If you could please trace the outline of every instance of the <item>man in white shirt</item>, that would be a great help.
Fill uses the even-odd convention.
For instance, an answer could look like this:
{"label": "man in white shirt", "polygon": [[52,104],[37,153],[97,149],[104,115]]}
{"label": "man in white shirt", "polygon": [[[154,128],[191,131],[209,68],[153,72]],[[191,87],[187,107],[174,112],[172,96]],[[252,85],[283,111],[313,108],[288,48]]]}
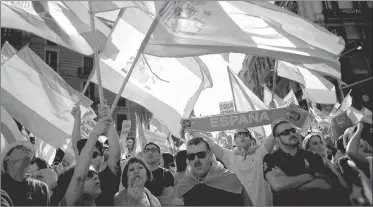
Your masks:
{"label": "man in white shirt", "polygon": [[271,153],[276,142],[273,136],[269,136],[260,146],[252,147],[252,142],[256,140],[251,135],[250,131],[246,129],[241,129],[236,131],[234,138],[236,149],[230,150],[225,149],[215,143],[211,139],[207,139],[211,148],[217,159],[221,160],[228,169],[236,174],[248,193],[255,207],[256,206],[268,206],[272,205],[272,194],[268,183],[264,180],[263,171],[263,159],[266,154]]}

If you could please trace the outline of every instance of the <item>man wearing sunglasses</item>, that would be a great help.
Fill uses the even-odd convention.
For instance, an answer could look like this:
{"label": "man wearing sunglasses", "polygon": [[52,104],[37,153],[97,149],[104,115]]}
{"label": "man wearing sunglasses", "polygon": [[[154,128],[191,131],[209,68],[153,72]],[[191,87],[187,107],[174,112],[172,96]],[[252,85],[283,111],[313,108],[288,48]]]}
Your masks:
{"label": "man wearing sunglasses", "polygon": [[272,196],[270,188],[263,178],[263,159],[266,154],[271,153],[275,144],[275,139],[271,135],[259,146],[253,146],[253,143],[257,141],[252,136],[249,130],[245,129],[238,129],[234,135],[234,142],[237,147],[233,150],[228,150],[213,142],[211,138],[203,135],[206,139],[211,147],[211,150],[215,155],[217,159],[221,160],[228,169],[236,174],[248,193],[254,205],[259,206],[268,206],[272,205]]}
{"label": "man wearing sunglasses", "polygon": [[149,168],[152,173],[153,178],[150,182],[149,180],[145,183],[145,187],[155,196],[157,197],[162,206],[166,205],[170,205],[174,196],[174,178],[172,173],[167,169],[160,166],[161,156],[160,146],[152,142],[150,142],[145,145],[143,152],[144,158]]}
{"label": "man wearing sunglasses", "polygon": [[34,148],[29,142],[23,141],[18,141],[11,144],[8,149],[3,152],[4,157],[2,161],[1,178],[1,189],[5,191],[9,196],[15,206],[45,206],[49,205],[49,191],[46,183],[42,182],[31,177],[26,171],[30,165],[31,161],[35,154]]}
{"label": "man wearing sunglasses", "polygon": [[294,125],[285,120],[277,120],[272,125],[272,131],[278,145],[279,149],[272,154],[268,154],[263,158],[264,172],[264,176],[271,187],[273,194],[273,206],[279,205],[282,206],[286,205],[293,206],[302,206],[306,205],[308,206],[329,205],[331,201],[330,190],[330,181],[325,176],[326,168],[320,156],[311,152],[299,148],[300,134]]}
{"label": "man wearing sunglasses", "polygon": [[182,199],[184,205],[189,206],[246,206],[253,205],[245,189],[242,185],[236,174],[226,169],[214,159],[208,143],[206,140],[200,137],[194,137],[187,142],[187,162],[189,163],[190,169],[185,174],[177,186],[175,199]]}
{"label": "man wearing sunglasses", "polygon": [[[103,170],[100,170],[100,167],[104,161],[104,144],[97,140],[93,153],[91,161],[91,165],[99,172],[99,177],[101,185],[101,192],[100,196],[96,200],[96,205],[101,206],[114,206],[114,197],[115,193],[119,191],[120,179],[121,173],[119,164],[121,151],[119,142],[119,138],[115,128],[114,123],[111,124],[106,134],[108,142],[108,157]],[[79,106],[76,105],[72,110],[72,114],[75,119],[74,126],[72,134],[72,145],[76,156],[80,156],[79,155],[86,144],[88,139],[81,139],[80,127],[81,121],[81,112]],[[109,106],[105,105],[101,108],[98,104],[99,112],[99,117],[105,117],[109,114],[110,110]]]}

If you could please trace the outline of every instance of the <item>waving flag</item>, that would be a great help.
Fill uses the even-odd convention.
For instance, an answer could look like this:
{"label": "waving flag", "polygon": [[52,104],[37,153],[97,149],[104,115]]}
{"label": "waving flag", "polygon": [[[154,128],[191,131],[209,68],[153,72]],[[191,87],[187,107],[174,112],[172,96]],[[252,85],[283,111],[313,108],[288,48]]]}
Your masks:
{"label": "waving flag", "polygon": [[55,148],[51,146],[47,143],[42,140],[43,139],[36,138],[35,145],[35,157],[38,157],[43,159],[47,161],[49,165],[52,165],[53,162],[56,154],[56,148]]}
{"label": "waving flag", "polygon": [[135,155],[142,152],[143,150],[143,149],[148,141],[146,136],[144,132],[144,128],[142,120],[140,118],[137,113],[135,113],[136,117],[136,136],[135,145],[134,149]]}
{"label": "waving flag", "polygon": [[[337,60],[338,56],[344,49],[344,43],[343,39],[289,11],[264,1],[163,1],[156,1],[143,3],[134,1],[137,8],[132,5],[125,4],[121,5],[117,4],[118,8],[127,7],[125,11],[127,17],[125,21],[144,33],[146,29],[152,22],[156,13],[161,13],[162,18],[153,35],[145,51],[146,54],[164,57],[177,57],[194,56],[232,52],[261,56],[265,56],[300,64],[326,63],[335,68],[341,68]],[[98,6],[99,2],[96,6],[102,12],[105,6]],[[109,10],[113,10],[114,3],[112,2]],[[163,4],[167,4],[165,9],[161,11]]]}
{"label": "waving flag", "polygon": [[[266,106],[270,106],[269,105],[272,99],[272,92],[268,87],[264,85],[263,88],[263,90],[264,102]],[[278,96],[275,94],[274,93],[275,98],[274,96],[274,101],[277,108],[281,107],[286,105],[286,102]]]}
{"label": "waving flag", "polygon": [[1,50],[1,66],[4,63],[18,51],[11,45],[11,43],[10,45],[8,41],[5,41]]}
{"label": "waving flag", "polygon": [[25,137],[23,136],[19,130],[17,125],[13,119],[5,109],[1,106],[1,132],[2,136],[4,136],[6,143],[9,144],[13,143],[13,142],[22,140],[27,141]]}
{"label": "waving flag", "polygon": [[[177,135],[181,127],[179,122],[181,118],[188,118],[202,90],[211,86],[212,82],[207,68],[199,58],[160,58],[142,54],[121,96],[125,98],[141,105],[154,114],[161,122],[167,126],[171,133]],[[123,18],[119,18],[107,43],[104,50],[100,54],[100,62],[102,86],[117,94],[124,80],[143,39],[145,34],[137,30],[123,20],[127,13],[121,12]],[[92,82],[98,83],[95,73],[92,78]],[[134,16],[131,18],[138,18]]]}
{"label": "waving flag", "polygon": [[[90,24],[90,16],[88,10],[79,2],[75,1],[63,3],[58,1],[1,1],[1,27],[21,30],[32,33],[43,38],[84,55],[89,55],[93,54],[93,47],[96,43],[93,38],[92,31]],[[96,29],[96,36],[99,48],[103,47],[110,32],[110,28],[96,18],[95,17]]]}
{"label": "waving flag", "polygon": [[73,90],[68,84],[35,53],[26,46],[25,46],[2,65],[1,72],[1,103],[5,110],[7,110],[11,116],[24,126],[37,137],[42,139],[54,148],[58,148],[71,133],[74,121],[70,112],[74,105],[74,99],[81,100],[82,106],[82,115],[88,108],[84,105],[89,105],[90,100],[78,92]]}

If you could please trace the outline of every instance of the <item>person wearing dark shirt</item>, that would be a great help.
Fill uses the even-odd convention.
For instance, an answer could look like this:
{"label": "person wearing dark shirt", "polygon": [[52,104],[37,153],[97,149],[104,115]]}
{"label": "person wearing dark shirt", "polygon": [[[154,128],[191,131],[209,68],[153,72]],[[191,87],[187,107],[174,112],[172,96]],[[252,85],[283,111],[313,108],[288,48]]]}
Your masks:
{"label": "person wearing dark shirt", "polygon": [[213,156],[207,141],[200,137],[196,137],[189,140],[187,144],[187,155],[188,161],[191,167],[190,171],[188,170],[185,175],[180,181],[176,189],[176,193],[175,198],[180,200],[186,206],[251,206],[252,203],[245,189],[236,175],[228,170],[224,169],[222,165],[213,160]]}
{"label": "person wearing dark shirt", "polygon": [[157,197],[161,204],[162,205],[170,205],[174,196],[174,177],[170,171],[160,166],[160,162],[161,156],[160,148],[156,143],[150,142],[145,145],[143,152],[145,160],[148,166],[152,173],[153,178],[152,181],[147,181],[145,186],[153,195]]}
{"label": "person wearing dark shirt", "polygon": [[[104,159],[104,148],[103,144],[99,141],[96,142],[96,146],[94,150],[91,162],[91,165],[99,172],[99,176],[101,188],[101,192],[100,196],[96,199],[96,205],[101,206],[114,206],[114,197],[115,193],[119,191],[120,179],[121,174],[120,169],[120,155],[121,151],[120,149],[119,138],[115,128],[114,123],[112,123],[107,132],[108,146],[108,157],[106,162]],[[76,157],[78,156],[85,145],[87,141],[86,139],[81,139],[80,127],[81,121],[81,112],[79,106],[75,106],[72,111],[72,115],[73,115],[75,119],[74,126],[72,134],[72,144]],[[99,117],[103,117],[107,115],[110,111],[110,107],[106,105],[103,107],[98,106],[99,110]],[[105,163],[102,165],[103,161]]]}
{"label": "person wearing dark shirt", "polygon": [[32,178],[26,173],[26,171],[30,164],[31,160],[35,154],[33,146],[29,142],[23,141],[17,141],[10,145],[10,147],[4,152],[4,157],[2,161],[1,178],[1,189],[5,191],[15,206],[49,206],[49,191],[48,187],[45,183]]}
{"label": "person wearing dark shirt", "polygon": [[280,120],[273,123],[272,128],[273,135],[277,141],[279,149],[274,153],[266,155],[263,160],[264,174],[265,178],[271,187],[273,194],[273,206],[277,205],[281,206],[285,205],[292,206],[303,206],[334,205],[335,200],[332,195],[330,180],[324,175],[327,169],[324,164],[320,156],[311,152],[303,150],[299,148],[300,136],[295,127],[290,123],[284,120]]}

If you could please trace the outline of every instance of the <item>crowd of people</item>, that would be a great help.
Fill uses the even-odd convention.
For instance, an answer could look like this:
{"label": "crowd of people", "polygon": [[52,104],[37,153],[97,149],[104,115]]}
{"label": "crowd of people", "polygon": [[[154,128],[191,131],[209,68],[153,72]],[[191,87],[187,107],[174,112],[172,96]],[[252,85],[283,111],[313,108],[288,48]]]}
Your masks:
{"label": "crowd of people", "polygon": [[[362,137],[364,123],[360,122],[346,130],[338,140],[333,140],[322,132],[311,132],[303,138],[299,129],[284,119],[279,119],[271,124],[272,134],[261,141],[256,140],[248,129],[237,129],[233,137],[234,149],[227,149],[216,143],[209,133],[191,133],[191,137],[186,144],[186,150],[180,150],[174,155],[170,153],[163,153],[157,143],[147,142],[140,153],[134,153],[135,141],[132,137],[127,139],[128,156],[123,160],[118,136],[107,106],[99,107],[98,121],[88,139],[81,139],[80,130],[80,109],[76,106],[72,111],[75,121],[72,133],[72,145],[75,155],[75,164],[58,173],[49,166],[46,161],[35,157],[35,148],[30,142],[22,141],[13,142],[2,154],[1,167],[1,206],[45,206],[49,205],[112,206],[162,206],[175,205],[198,206],[312,206],[326,205],[331,206],[351,206],[372,205],[372,137]],[[104,142],[99,141],[99,136],[104,136],[108,139]]]}

